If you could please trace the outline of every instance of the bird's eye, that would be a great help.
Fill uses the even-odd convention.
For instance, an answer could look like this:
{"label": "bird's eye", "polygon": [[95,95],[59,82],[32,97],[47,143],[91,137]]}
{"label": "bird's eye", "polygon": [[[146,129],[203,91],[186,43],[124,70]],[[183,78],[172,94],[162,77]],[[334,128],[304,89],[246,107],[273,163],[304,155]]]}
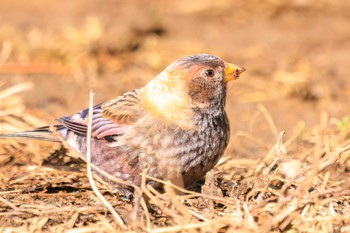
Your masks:
{"label": "bird's eye", "polygon": [[208,77],[213,77],[215,73],[214,70],[210,69],[209,69],[205,71],[205,75]]}

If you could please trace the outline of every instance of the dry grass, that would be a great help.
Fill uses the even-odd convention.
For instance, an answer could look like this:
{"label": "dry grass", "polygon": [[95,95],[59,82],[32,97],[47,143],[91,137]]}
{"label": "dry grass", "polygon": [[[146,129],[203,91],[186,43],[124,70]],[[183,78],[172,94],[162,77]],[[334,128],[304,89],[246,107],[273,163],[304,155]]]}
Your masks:
{"label": "dry grass", "polygon": [[[165,192],[161,193],[146,184],[146,179],[155,179],[144,174],[141,188],[136,188],[133,201],[124,200],[109,190],[104,184],[92,180],[90,167],[56,143],[9,139],[0,139],[0,231],[11,232],[178,232],[350,232],[350,126],[348,104],[350,93],[348,61],[349,35],[348,0],[337,3],[322,0],[302,1],[209,1],[165,1],[161,0],[140,8],[136,1],[124,2],[122,12],[109,1],[104,5],[91,3],[96,9],[91,12],[85,1],[75,1],[76,7],[85,13],[77,20],[74,15],[61,15],[66,10],[46,2],[35,7],[22,1],[23,7],[28,7],[29,17],[19,16],[6,21],[6,14],[0,16],[3,21],[14,25],[0,25],[0,134],[29,129],[47,124],[48,115],[43,113],[43,109],[56,116],[72,113],[86,106],[88,90],[95,89],[98,98],[105,100],[130,89],[141,86],[174,59],[184,55],[204,52],[215,53],[247,68],[246,76],[229,88],[227,111],[233,121],[231,142],[225,156],[207,176],[201,192],[182,190],[169,183],[165,183]],[[32,17],[31,9],[43,13],[50,12],[49,16],[22,28]],[[53,24],[67,18],[71,24]],[[10,3],[3,8],[13,9]]]}
{"label": "dry grass", "polygon": [[[64,155],[60,154],[62,162],[53,164],[67,167],[58,170],[43,166],[39,148],[32,146],[33,141],[18,141],[10,140],[3,142],[1,147],[0,200],[2,231],[10,232],[14,231],[29,232],[47,231],[66,232],[109,232],[124,228],[131,232],[176,232],[180,231],[223,232],[266,232],[277,231],[300,232],[346,232],[350,230],[350,188],[348,175],[350,163],[349,125],[341,121],[330,119],[324,114],[318,127],[301,136],[293,137],[285,142],[281,131],[276,142],[263,160],[249,159],[230,159],[228,154],[214,170],[209,173],[201,193],[183,190],[183,195],[175,195],[178,188],[165,182],[166,192],[162,194],[145,184],[135,194],[135,200],[131,203],[123,201],[99,184],[99,191],[105,198],[104,205],[95,195],[88,184],[84,169],[77,167]],[[14,129],[18,122],[25,126],[33,124],[33,119],[22,111],[18,97],[11,94],[26,89],[26,84],[1,91],[0,95],[3,103],[15,102],[18,107],[1,106],[2,118],[1,129]],[[109,205],[119,212],[125,224],[113,217],[105,205]],[[272,117],[263,109],[266,118],[274,131]]]}

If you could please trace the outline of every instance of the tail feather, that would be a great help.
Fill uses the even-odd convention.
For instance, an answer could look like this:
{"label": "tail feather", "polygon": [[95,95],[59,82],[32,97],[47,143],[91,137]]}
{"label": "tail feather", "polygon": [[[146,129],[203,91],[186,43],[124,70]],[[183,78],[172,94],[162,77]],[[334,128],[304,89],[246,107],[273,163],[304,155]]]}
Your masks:
{"label": "tail feather", "polygon": [[38,128],[33,130],[26,131],[13,133],[9,134],[0,134],[0,138],[27,138],[39,140],[44,141],[57,142],[61,142],[51,131],[49,126],[45,126],[45,127]]}

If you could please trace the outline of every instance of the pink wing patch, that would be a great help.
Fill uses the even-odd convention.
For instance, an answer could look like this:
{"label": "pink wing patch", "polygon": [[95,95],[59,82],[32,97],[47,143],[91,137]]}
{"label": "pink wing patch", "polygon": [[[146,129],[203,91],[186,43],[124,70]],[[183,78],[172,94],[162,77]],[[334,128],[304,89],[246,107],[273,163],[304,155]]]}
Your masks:
{"label": "pink wing patch", "polygon": [[[101,104],[94,106],[93,112],[92,127],[92,137],[99,139],[105,139],[112,136],[118,136],[124,133],[128,126],[119,124],[112,121],[102,116]],[[87,132],[87,121],[88,109],[86,109],[72,116],[65,117],[57,119],[57,121],[61,122],[63,127],[74,133],[78,134],[80,136],[85,136],[86,138]]]}

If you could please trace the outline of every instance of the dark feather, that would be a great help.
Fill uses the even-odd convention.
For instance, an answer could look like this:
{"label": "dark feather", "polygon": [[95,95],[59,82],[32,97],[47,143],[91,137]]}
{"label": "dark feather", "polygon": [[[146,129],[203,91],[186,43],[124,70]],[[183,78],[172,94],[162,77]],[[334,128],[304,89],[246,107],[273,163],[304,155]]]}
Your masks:
{"label": "dark feather", "polygon": [[61,142],[60,140],[51,133],[48,126],[46,126],[44,127],[38,128],[37,130],[33,130],[20,132],[16,133],[8,134],[2,134],[1,133],[0,138],[27,138],[45,141],[56,142]]}

